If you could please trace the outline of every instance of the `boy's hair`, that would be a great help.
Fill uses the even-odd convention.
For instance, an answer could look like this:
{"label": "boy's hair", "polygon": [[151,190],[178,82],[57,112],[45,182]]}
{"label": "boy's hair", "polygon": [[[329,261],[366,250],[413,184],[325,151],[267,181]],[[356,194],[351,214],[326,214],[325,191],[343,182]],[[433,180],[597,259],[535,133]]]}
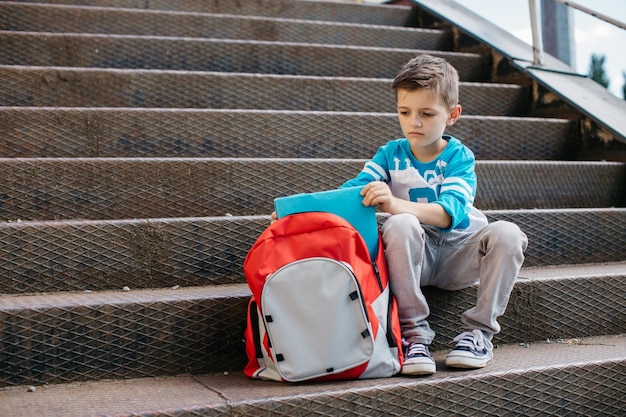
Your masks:
{"label": "boy's hair", "polygon": [[406,63],[393,81],[392,86],[397,95],[398,89],[405,89],[410,91],[422,88],[426,88],[431,89],[433,94],[441,99],[444,105],[451,109],[458,103],[458,90],[459,78],[457,70],[449,63],[445,60],[441,58],[426,54],[421,54]]}

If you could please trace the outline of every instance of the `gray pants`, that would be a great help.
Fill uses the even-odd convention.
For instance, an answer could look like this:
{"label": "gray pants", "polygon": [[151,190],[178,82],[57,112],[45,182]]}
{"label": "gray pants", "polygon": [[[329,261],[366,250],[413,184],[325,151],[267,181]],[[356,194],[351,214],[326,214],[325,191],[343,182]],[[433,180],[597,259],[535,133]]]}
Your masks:
{"label": "gray pants", "polygon": [[473,233],[454,231],[443,233],[434,227],[422,225],[416,217],[410,214],[391,215],[385,222],[382,229],[391,288],[398,303],[402,335],[407,341],[428,344],[433,341],[435,334],[426,320],[431,311],[421,290],[421,286],[433,286],[447,290],[458,290],[478,283],[476,306],[464,312],[461,318],[461,331],[480,329],[490,338],[501,330],[496,319],[504,313],[517,276],[524,260],[524,254],[527,244],[527,237],[515,224],[503,221],[494,222]]}

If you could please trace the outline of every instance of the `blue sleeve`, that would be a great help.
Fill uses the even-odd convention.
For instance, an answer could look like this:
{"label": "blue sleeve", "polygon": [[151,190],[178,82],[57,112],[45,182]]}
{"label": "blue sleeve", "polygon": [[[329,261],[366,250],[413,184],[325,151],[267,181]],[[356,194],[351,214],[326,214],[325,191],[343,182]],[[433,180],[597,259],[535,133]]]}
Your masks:
{"label": "blue sleeve", "polygon": [[469,226],[469,214],[473,205],[474,199],[476,193],[477,181],[475,171],[475,161],[473,153],[468,148],[461,148],[448,163],[444,175],[443,181],[438,198],[435,203],[440,204],[451,217],[451,226],[443,231],[449,231],[455,228],[465,228]]}
{"label": "blue sleeve", "polygon": [[362,169],[355,178],[352,179],[345,182],[340,188],[364,185],[374,181],[383,181],[389,183],[389,171],[387,167],[387,156],[389,152],[389,143],[387,145],[380,147],[372,159],[367,161]]}

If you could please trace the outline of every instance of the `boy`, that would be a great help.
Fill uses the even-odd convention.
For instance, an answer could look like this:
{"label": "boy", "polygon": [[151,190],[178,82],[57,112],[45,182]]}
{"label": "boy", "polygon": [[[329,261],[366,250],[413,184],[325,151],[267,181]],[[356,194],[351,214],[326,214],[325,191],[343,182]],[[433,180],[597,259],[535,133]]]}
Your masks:
{"label": "boy", "polygon": [[479,282],[476,305],[461,316],[462,332],[453,340],[457,343],[446,358],[446,366],[470,369],[484,367],[492,357],[492,336],[501,330],[496,318],[504,313],[515,280],[523,262],[527,241],[525,234],[514,224],[500,221],[488,224],[486,217],[473,206],[476,189],[475,162],[473,153],[457,139],[444,134],[445,127],[453,125],[459,119],[462,110],[458,102],[458,72],[443,59],[424,54],[409,61],[395,78],[391,86],[395,91],[399,121],[405,138],[393,140],[381,147],[358,175],[342,186],[366,185],[362,191],[364,205],[377,205],[380,210],[390,214],[382,228],[391,287],[398,304],[406,359],[400,373],[407,375],[431,375],[437,370],[428,348],[435,335],[428,323],[429,307],[419,287],[430,285],[449,290],[465,288]]}

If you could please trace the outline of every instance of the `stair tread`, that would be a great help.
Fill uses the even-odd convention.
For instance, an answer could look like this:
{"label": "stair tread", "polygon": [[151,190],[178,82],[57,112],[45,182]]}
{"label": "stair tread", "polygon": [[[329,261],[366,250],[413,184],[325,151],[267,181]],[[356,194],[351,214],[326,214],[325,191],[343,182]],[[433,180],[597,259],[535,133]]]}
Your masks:
{"label": "stair tread", "polygon": [[40,386],[30,393],[26,385],[0,389],[0,414],[21,417],[40,415],[45,411],[46,416],[139,414],[148,410],[164,413],[185,410],[192,410],[198,412],[210,410],[228,411],[241,406],[260,406],[265,403],[294,401],[298,398],[305,398],[310,401],[317,397],[355,397],[372,395],[371,390],[384,396],[384,392],[396,389],[425,390],[429,386],[444,383],[466,385],[489,379],[519,379],[529,374],[567,369],[605,363],[626,363],[626,335],[611,335],[605,336],[564,340],[560,343],[544,341],[522,345],[503,345],[494,350],[495,360],[482,369],[471,371],[457,371],[446,369],[444,363],[446,350],[433,353],[440,370],[433,376],[422,378],[396,377],[381,379],[319,383],[286,384],[274,382],[249,380],[241,372],[187,376],[143,378],[125,380],[111,380]]}

